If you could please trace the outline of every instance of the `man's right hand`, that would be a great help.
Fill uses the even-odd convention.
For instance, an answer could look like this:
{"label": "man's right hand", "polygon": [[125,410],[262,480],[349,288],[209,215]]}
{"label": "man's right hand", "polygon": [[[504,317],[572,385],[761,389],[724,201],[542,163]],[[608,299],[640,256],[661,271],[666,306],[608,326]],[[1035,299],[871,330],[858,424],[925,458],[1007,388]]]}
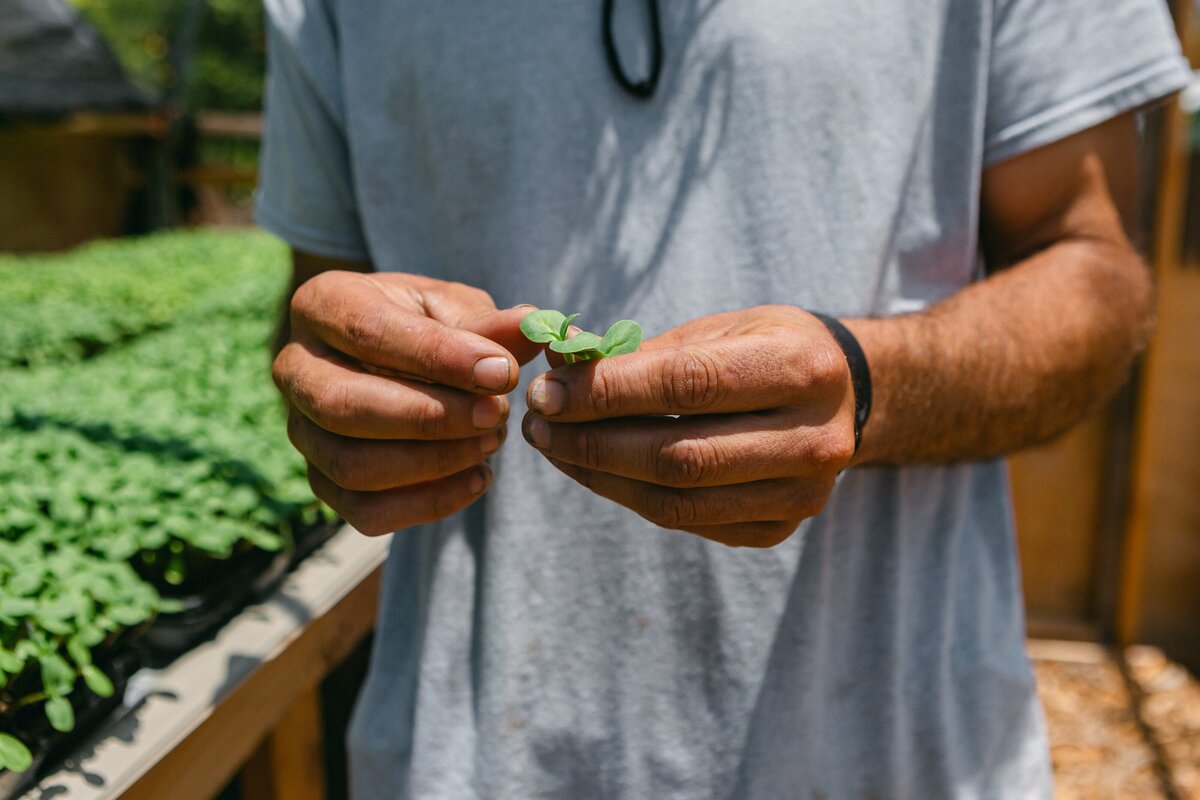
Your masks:
{"label": "man's right hand", "polygon": [[371,536],[442,518],[467,507],[487,491],[492,473],[484,461],[503,444],[509,407],[505,395],[517,386],[519,365],[538,355],[540,348],[523,337],[518,326],[529,306],[499,311],[488,293],[465,285],[405,274],[332,271],[313,276],[297,289],[291,303],[291,335],[274,362],[273,376],[289,407],[288,437],[307,460],[312,491],[357,529]]}

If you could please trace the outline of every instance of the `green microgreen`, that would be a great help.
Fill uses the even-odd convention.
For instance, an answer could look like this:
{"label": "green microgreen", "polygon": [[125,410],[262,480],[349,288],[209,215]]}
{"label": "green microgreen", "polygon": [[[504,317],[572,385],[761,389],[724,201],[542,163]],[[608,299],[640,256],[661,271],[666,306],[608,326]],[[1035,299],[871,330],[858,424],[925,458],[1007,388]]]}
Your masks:
{"label": "green microgreen", "polygon": [[271,323],[287,281],[286,249],[261,234],[189,232],[94,245],[64,256],[30,258],[0,255],[0,494],[0,771],[27,771],[34,758],[14,721],[38,710],[57,731],[74,728],[79,691],[107,698],[118,691],[106,670],[111,653],[161,612],[173,610],[228,558],[255,548],[269,551],[289,547],[294,531],[329,515],[308,489],[302,458],[290,447],[269,373]]}
{"label": "green microgreen", "polygon": [[553,351],[562,354],[567,364],[636,352],[642,341],[644,331],[637,322],[630,320],[621,320],[613,324],[603,337],[583,330],[568,338],[570,323],[578,317],[578,313],[567,316],[558,311],[546,309],[531,312],[522,319],[520,326],[522,333],[533,342],[548,344]]}
{"label": "green microgreen", "polygon": [[0,770],[6,769],[15,772],[23,772],[31,767],[33,759],[31,751],[19,740],[10,734],[0,733]]}

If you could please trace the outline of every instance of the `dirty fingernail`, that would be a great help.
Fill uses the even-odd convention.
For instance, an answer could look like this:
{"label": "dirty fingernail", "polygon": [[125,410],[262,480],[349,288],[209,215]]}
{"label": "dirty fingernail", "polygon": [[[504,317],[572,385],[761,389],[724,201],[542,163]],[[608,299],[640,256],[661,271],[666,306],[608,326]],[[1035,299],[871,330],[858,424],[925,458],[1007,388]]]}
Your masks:
{"label": "dirty fingernail", "polygon": [[539,417],[531,416],[528,423],[526,431],[527,439],[531,444],[540,449],[546,449],[550,446],[551,434],[549,423]]}
{"label": "dirty fingernail", "polygon": [[537,412],[544,415],[554,415],[562,412],[565,400],[565,390],[560,382],[540,378],[533,383],[530,392],[530,405]]}
{"label": "dirty fingernail", "polygon": [[485,357],[476,362],[473,371],[473,380],[476,386],[483,389],[495,391],[503,390],[509,383],[509,363],[507,359],[502,357]]}
{"label": "dirty fingernail", "polygon": [[477,399],[472,408],[472,423],[478,429],[487,429],[496,427],[503,418],[503,412],[502,403],[496,398],[485,397]]}

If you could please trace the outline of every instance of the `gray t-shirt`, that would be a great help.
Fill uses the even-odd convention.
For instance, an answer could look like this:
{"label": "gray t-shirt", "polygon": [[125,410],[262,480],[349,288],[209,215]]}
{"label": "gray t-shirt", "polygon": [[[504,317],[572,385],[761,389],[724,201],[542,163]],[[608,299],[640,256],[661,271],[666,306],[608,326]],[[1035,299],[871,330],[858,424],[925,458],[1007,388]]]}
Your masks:
{"label": "gray t-shirt", "polygon": [[[696,316],[764,303],[787,303],[843,315],[884,316],[924,308],[978,278],[978,197],[983,167],[1061,138],[1178,89],[1187,77],[1165,10],[1158,0],[839,0],[660,0],[666,58],[658,94],[647,103],[621,91],[604,61],[600,1],[266,0],[272,23],[267,125],[258,221],[299,249],[477,285],[504,307],[524,302],[582,313],[588,327],[634,317],[654,334]],[[655,526],[571,482],[514,434],[493,461],[496,479],[488,496],[460,515],[394,537],[371,670],[350,735],[353,789],[360,800],[495,798],[737,798],[1030,798],[1050,795],[1046,736],[1023,643],[1023,613],[1006,480],[1001,462],[853,470],[843,475],[827,508],[780,547],[738,551]],[[617,40],[632,75],[644,71],[648,40],[642,2],[618,2]],[[513,405],[513,427],[524,413],[524,386],[545,364],[525,368]]]}

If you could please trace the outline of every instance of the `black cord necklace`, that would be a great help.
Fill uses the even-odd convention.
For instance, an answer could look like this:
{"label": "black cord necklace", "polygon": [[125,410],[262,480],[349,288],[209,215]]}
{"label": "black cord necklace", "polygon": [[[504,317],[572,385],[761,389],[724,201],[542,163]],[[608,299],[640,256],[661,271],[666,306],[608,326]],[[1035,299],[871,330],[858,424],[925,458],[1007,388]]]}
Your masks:
{"label": "black cord necklace", "polygon": [[624,90],[640,99],[649,99],[655,92],[662,69],[663,59],[663,45],[658,4],[658,0],[648,0],[649,5],[652,41],[652,48],[650,74],[644,79],[636,82],[630,79],[623,66],[615,44],[613,28],[614,0],[604,0],[604,46],[610,69],[614,77]]}

